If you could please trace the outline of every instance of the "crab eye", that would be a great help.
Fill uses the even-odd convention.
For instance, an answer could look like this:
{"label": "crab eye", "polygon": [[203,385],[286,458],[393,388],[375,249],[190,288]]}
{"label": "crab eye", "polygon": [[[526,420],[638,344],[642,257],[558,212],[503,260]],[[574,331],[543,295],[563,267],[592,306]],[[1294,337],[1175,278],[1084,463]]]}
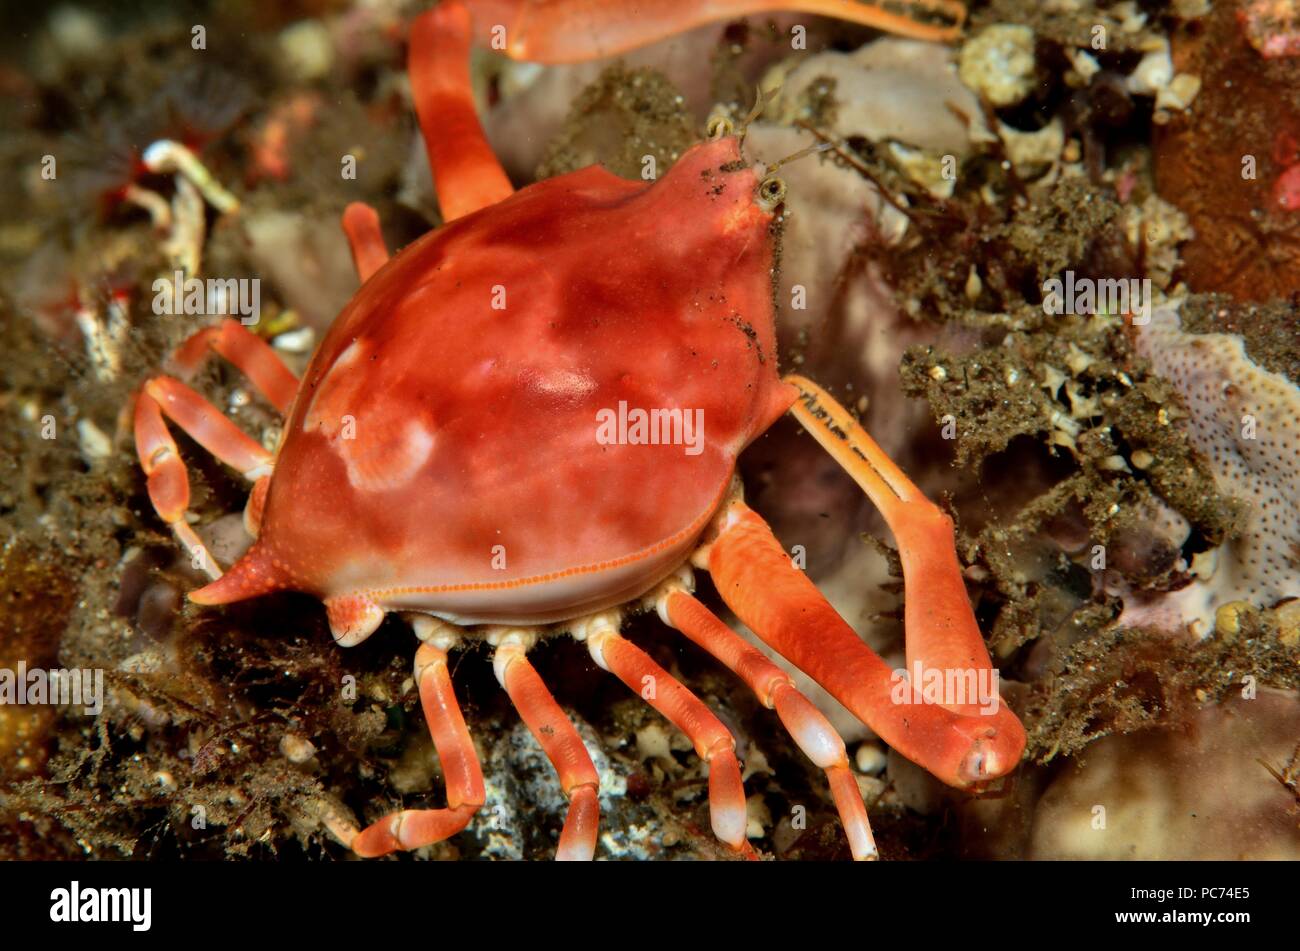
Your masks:
{"label": "crab eye", "polygon": [[775,176],[770,176],[761,182],[758,189],[758,200],[760,205],[769,212],[782,202],[786,194],[786,185],[783,179]]}
{"label": "crab eye", "polygon": [[730,119],[725,116],[715,115],[709,119],[706,128],[707,139],[716,140],[733,134],[733,125]]}

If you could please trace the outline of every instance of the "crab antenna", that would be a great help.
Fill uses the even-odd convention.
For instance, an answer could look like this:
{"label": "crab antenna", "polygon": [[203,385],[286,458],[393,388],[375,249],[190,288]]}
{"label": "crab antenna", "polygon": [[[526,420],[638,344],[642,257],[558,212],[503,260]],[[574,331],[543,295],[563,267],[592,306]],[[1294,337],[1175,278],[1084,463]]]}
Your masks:
{"label": "crab antenna", "polygon": [[780,91],[782,85],[778,84],[775,88],[765,93],[761,85],[756,87],[756,96],[754,104],[741,124],[741,135],[743,136],[752,122],[758,118],[772,100]]}
{"label": "crab antenna", "polygon": [[776,172],[780,167],[811,155],[831,150],[835,147],[833,142],[822,142],[797,151],[781,159],[766,168],[766,174],[770,175]]}

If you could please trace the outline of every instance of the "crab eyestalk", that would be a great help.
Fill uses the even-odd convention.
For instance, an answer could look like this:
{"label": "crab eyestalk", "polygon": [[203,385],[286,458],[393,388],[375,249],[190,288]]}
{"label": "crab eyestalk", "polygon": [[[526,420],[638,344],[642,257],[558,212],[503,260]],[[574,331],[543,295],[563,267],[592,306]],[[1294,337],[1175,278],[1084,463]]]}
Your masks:
{"label": "crab eyestalk", "polygon": [[729,117],[722,115],[715,115],[710,117],[706,125],[706,138],[712,142],[734,134],[734,125]]}
{"label": "crab eyestalk", "polygon": [[774,214],[785,198],[786,192],[786,185],[783,179],[773,176],[769,176],[760,183],[757,194],[757,202],[760,207],[769,214]]}

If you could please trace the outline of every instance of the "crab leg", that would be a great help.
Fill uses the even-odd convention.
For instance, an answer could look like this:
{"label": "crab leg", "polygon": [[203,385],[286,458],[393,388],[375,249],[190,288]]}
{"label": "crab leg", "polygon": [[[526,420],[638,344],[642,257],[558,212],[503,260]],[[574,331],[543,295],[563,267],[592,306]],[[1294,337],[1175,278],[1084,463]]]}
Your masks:
{"label": "crab leg", "polygon": [[459,2],[440,4],[417,18],[411,26],[408,69],[416,108],[443,216],[448,222],[510,197],[514,190],[486,139],[478,119],[469,79],[470,15]]}
{"label": "crab leg", "polygon": [[891,12],[885,3],[865,3],[858,0],[658,0],[653,6],[626,0],[481,0],[473,4],[476,37],[482,44],[500,48],[504,28],[504,51],[513,58],[551,64],[575,62],[620,54],[704,24],[766,12],[786,10],[836,18],[912,38],[945,41],[958,37],[967,10],[959,0],[908,0],[887,5],[908,11],[904,13]]}
{"label": "crab leg", "polygon": [[287,414],[298,388],[298,380],[268,344],[237,321],[226,317],[220,324],[200,330],[185,340],[171,357],[171,365],[185,379],[190,379],[200,366],[210,350],[216,352],[239,369],[280,413]]}
{"label": "crab leg", "polygon": [[404,810],[393,813],[369,825],[352,839],[351,848],[361,857],[376,857],[398,849],[414,849],[444,840],[463,830],[486,799],[484,783],[476,752],[454,694],[444,649],[425,642],[415,653],[415,671],[423,711],[442,767],[447,793],[448,807],[440,809]]}
{"label": "crab leg", "polygon": [[195,564],[215,580],[221,577],[222,571],[188,522],[190,492],[188,476],[177,446],[166,426],[164,414],[222,462],[238,470],[251,481],[258,482],[269,472],[273,459],[271,454],[222,415],[218,409],[187,386],[170,377],[160,376],[149,380],[137,398],[134,420],[135,442],[138,456],[146,475],[150,499],[159,515],[172,529],[178,539],[191,553]]}
{"label": "crab leg", "polygon": [[146,476],[148,493],[156,512],[171,529],[179,542],[190,552],[194,565],[204,571],[214,580],[221,577],[221,570],[188,521],[190,496],[189,478],[177,446],[167,429],[159,404],[144,392],[137,396],[134,418],[134,436],[137,453]]}
{"label": "crab leg", "polygon": [[735,499],[722,512],[719,532],[707,549],[708,567],[725,602],[761,639],[818,682],[897,751],[952,786],[966,789],[1006,774],[1016,766],[1025,743],[1024,729],[999,696],[988,715],[962,715],[939,703],[929,703],[914,694],[915,686],[896,676],[837,613],[807,577],[793,565],[766,523],[742,502]]}
{"label": "crab leg", "polygon": [[361,202],[352,202],[345,208],[342,218],[342,225],[348,240],[356,269],[362,284],[389,260],[389,254],[382,235],[379,217],[373,207]]}
{"label": "crab leg", "polygon": [[710,817],[714,834],[732,849],[750,858],[755,857],[746,837],[747,808],[734,739],[724,725],[698,698],[641,650],[619,635],[616,615],[595,615],[575,625],[575,636],[586,641],[589,652],[598,665],[611,672],[690,738],[698,755],[708,764]]}
{"label": "crab leg", "polygon": [[[255,484],[245,514],[245,526],[256,535],[274,456],[241,431],[214,406],[184,384],[169,376],[158,376],[147,381],[137,398],[134,423],[136,449],[147,477],[149,495],[158,514],[168,523],[180,542],[191,552],[194,562],[214,580],[222,577],[221,569],[190,526],[187,511],[190,498],[189,479],[177,447],[166,427],[164,414],[222,462],[238,470]],[[185,340],[172,355],[169,362],[182,377],[191,378],[213,350],[240,370],[278,411],[287,414],[299,386],[296,378],[266,342],[229,317],[217,325],[201,329]]]}
{"label": "crab leg", "polygon": [[272,464],[272,454],[233,424],[212,404],[186,385],[171,377],[160,376],[149,379],[144,385],[142,399],[152,403],[220,461],[238,470],[252,482],[260,478]]}
{"label": "crab leg", "polygon": [[531,732],[558,773],[563,790],[571,801],[556,853],[556,860],[591,860],[594,855],[599,819],[598,789],[599,779],[589,754],[576,730],[525,656],[525,644],[520,635],[508,633],[497,647],[494,657],[494,672]]}
{"label": "crab leg", "polygon": [[801,750],[826,773],[855,860],[875,860],[878,856],[862,797],[848,762],[843,740],[816,707],[796,689],[790,678],[764,655],[738,635],[685,589],[679,581],[666,584],[656,599],[656,608],[661,618],[711,654],[744,680],[766,708],[774,709]]}
{"label": "crab leg", "polygon": [[[906,649],[909,669],[917,662],[937,668],[990,670],[992,666],[985,642],[975,620],[956,556],[952,518],[930,502],[842,406],[820,387],[803,376],[788,375],[784,381],[795,386],[802,394],[789,411],[868,494],[895,536],[904,572]],[[977,714],[979,704],[945,704],[958,713]]]}
{"label": "crab leg", "polygon": [[704,24],[766,11],[793,10],[845,20],[915,38],[945,41],[958,37],[966,12],[961,0],[908,0],[901,4],[912,16],[892,12],[882,5],[845,0],[663,0],[651,12],[628,0],[477,0],[469,10],[461,1],[449,0],[420,15],[411,26],[408,61],[414,101],[443,217],[449,222],[510,197],[514,189],[482,132],[470,81],[469,64],[471,42],[476,39],[484,47],[501,50],[512,58],[553,64],[577,62],[619,54]]}

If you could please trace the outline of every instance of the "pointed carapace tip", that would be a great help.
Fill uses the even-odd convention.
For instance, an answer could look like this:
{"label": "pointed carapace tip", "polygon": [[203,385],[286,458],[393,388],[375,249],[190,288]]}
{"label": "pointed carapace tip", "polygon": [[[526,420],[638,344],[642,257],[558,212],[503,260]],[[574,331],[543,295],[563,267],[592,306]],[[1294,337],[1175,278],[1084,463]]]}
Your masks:
{"label": "pointed carapace tip", "polygon": [[206,605],[219,605],[245,600],[290,587],[288,580],[276,566],[264,546],[256,543],[218,579],[190,593],[188,599],[195,603]]}

